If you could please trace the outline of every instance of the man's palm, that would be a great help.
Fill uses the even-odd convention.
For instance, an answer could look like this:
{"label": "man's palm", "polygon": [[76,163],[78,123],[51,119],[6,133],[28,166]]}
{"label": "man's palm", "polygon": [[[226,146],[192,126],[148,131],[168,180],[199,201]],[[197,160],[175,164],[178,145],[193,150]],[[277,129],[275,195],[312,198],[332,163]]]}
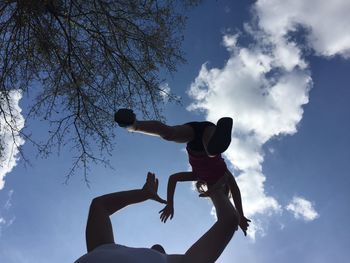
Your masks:
{"label": "man's palm", "polygon": [[154,200],[158,202],[166,204],[167,203],[164,199],[160,198],[158,194],[157,193],[158,189],[158,185],[159,183],[157,178],[156,178],[154,173],[148,172],[146,182],[143,187],[142,189],[150,195],[150,199]]}

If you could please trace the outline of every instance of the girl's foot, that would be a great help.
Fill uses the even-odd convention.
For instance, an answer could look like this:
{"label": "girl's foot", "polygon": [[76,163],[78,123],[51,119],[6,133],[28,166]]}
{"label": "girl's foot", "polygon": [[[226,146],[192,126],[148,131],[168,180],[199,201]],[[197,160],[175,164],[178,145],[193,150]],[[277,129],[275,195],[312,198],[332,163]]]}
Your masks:
{"label": "girl's foot", "polygon": [[120,109],[115,113],[114,118],[120,127],[127,128],[132,128],[134,125],[136,121],[136,116],[134,112],[132,110],[123,108],[124,109]]}
{"label": "girl's foot", "polygon": [[210,156],[214,156],[222,153],[229,147],[231,140],[231,135],[233,120],[229,117],[225,117],[218,120],[214,134],[213,134],[208,143],[207,147],[207,151]]}

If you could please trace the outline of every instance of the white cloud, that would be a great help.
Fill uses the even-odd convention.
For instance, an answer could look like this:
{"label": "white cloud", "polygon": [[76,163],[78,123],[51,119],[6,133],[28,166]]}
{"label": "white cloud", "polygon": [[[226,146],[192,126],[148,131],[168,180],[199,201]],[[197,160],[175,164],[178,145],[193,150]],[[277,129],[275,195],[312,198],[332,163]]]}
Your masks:
{"label": "white cloud", "polygon": [[168,102],[169,98],[169,97],[171,90],[168,84],[169,83],[164,83],[158,88],[160,88],[160,92],[159,90],[161,97],[162,97],[164,102]]}
{"label": "white cloud", "polygon": [[288,33],[298,30],[298,25],[307,29],[307,43],[317,54],[325,56],[332,56],[338,54],[348,58],[350,54],[350,34],[349,30],[350,18],[349,14],[350,10],[350,1],[346,0],[335,0],[331,2],[327,1],[313,0],[303,1],[305,0],[258,0],[254,7],[258,20],[259,27],[269,34],[276,40],[281,40]]}
{"label": "white cloud", "polygon": [[[203,64],[198,75],[191,85],[188,94],[194,100],[187,108],[191,111],[202,111],[208,120],[215,122],[222,116],[232,116],[234,120],[234,128],[231,145],[225,154],[231,165],[239,171],[237,179],[242,193],[244,208],[247,216],[266,215],[282,212],[282,208],[277,199],[267,192],[265,188],[266,177],[262,172],[262,166],[264,159],[263,145],[274,137],[284,135],[291,135],[297,132],[297,127],[303,116],[303,106],[309,102],[309,91],[313,84],[309,67],[303,53],[306,46],[314,51],[316,55],[327,56],[341,55],[345,58],[350,58],[350,33],[348,27],[350,23],[350,0],[336,0],[331,2],[315,0],[257,0],[253,7],[252,20],[244,25],[244,34],[250,35],[254,40],[246,47],[239,47],[239,35],[233,35],[227,34],[223,36],[223,45],[229,53],[230,57],[222,68],[208,68],[207,63]],[[313,218],[318,214],[312,208],[310,201],[302,199],[302,202],[292,203],[287,206],[288,211],[298,211],[298,217]],[[251,228],[250,236],[255,237],[256,233],[264,233],[263,224],[254,222]],[[306,41],[300,41],[304,37]]]}
{"label": "white cloud", "polygon": [[[4,179],[7,174],[16,166],[18,159],[19,147],[25,143],[24,139],[20,137],[19,131],[24,127],[24,119],[21,113],[21,109],[19,106],[19,102],[22,97],[21,92],[17,91],[10,91],[9,98],[10,96],[10,102],[13,119],[7,119],[7,121],[12,123],[12,125],[16,125],[14,133],[12,135],[11,131],[6,123],[4,118],[2,114],[0,116],[0,129],[1,147],[2,145],[0,160],[0,190],[3,189],[5,183]],[[4,111],[8,113],[10,112],[10,110],[6,105],[2,105]]]}
{"label": "white cloud", "polygon": [[309,201],[301,197],[295,196],[290,203],[286,206],[286,210],[290,211],[294,216],[297,219],[302,219],[306,221],[312,221],[319,217],[319,215],[315,209],[314,210],[313,204]]}
{"label": "white cloud", "polygon": [[5,204],[4,205],[4,209],[9,210],[12,205],[12,201],[11,203],[12,199],[12,196],[14,192],[14,190],[10,190],[8,193],[8,198]]}
{"label": "white cloud", "polygon": [[8,211],[12,205],[11,200],[12,202],[12,197],[14,192],[15,191],[11,190],[8,192],[8,196],[7,199],[4,204],[1,204],[0,209],[0,238],[3,230],[4,229],[12,225],[15,220],[15,219],[14,215],[12,218],[8,219],[9,218]]}
{"label": "white cloud", "polygon": [[[264,158],[262,147],[267,141],[275,136],[283,134],[294,134],[297,130],[297,125],[303,114],[302,106],[308,102],[308,93],[312,83],[307,71],[299,69],[306,65],[301,59],[297,60],[301,63],[300,67],[286,67],[281,73],[276,72],[271,78],[269,74],[276,69],[275,65],[280,65],[280,59],[275,56],[274,50],[264,50],[258,45],[250,49],[237,46],[237,36],[225,35],[223,41],[225,46],[231,55],[225,66],[221,69],[216,68],[208,69],[206,64],[203,65],[196,79],[192,84],[188,93],[195,101],[187,108],[191,110],[201,110],[205,112],[208,120],[215,122],[222,116],[232,116],[234,120],[234,130],[231,145],[225,154],[230,162],[240,173],[237,180],[241,190],[245,213],[249,217],[258,214],[269,214],[281,212],[281,206],[275,198],[267,194],[264,188],[266,178],[262,171],[262,165]],[[256,224],[252,227],[251,234],[252,238],[257,232],[264,233],[260,225]]]}
{"label": "white cloud", "polygon": [[[208,120],[215,122],[222,116],[232,116],[234,120],[234,129],[231,146],[226,152],[226,156],[231,163],[240,173],[237,179],[241,189],[247,216],[253,216],[257,214],[269,214],[281,211],[281,206],[275,198],[266,193],[265,186],[266,177],[262,172],[262,165],[264,158],[262,147],[267,141],[276,136],[296,133],[298,124],[303,116],[303,106],[309,102],[309,91],[312,86],[312,81],[307,63],[302,56],[302,49],[295,41],[288,38],[288,33],[297,30],[297,26],[301,24],[310,30],[307,36],[308,44],[319,54],[330,56],[338,53],[344,56],[349,48],[338,43],[346,43],[347,35],[345,27],[342,34],[336,34],[336,39],[327,37],[331,27],[321,28],[318,22],[327,16],[327,21],[332,21],[332,26],[340,26],[342,19],[338,17],[333,21],[331,17],[343,8],[349,9],[345,1],[337,1],[332,10],[327,11],[324,3],[319,4],[302,1],[288,1],[266,0],[256,2],[254,7],[257,24],[246,24],[246,33],[251,34],[256,41],[248,48],[238,46],[238,35],[224,35],[223,44],[231,55],[224,67],[208,69],[207,64],[203,65],[197,77],[187,93],[195,100],[187,109],[204,111]],[[317,6],[310,15],[310,6]]]}
{"label": "white cloud", "polygon": [[257,235],[262,236],[262,237],[266,235],[266,232],[262,222],[258,219],[256,219],[250,223],[247,233],[247,236],[251,238],[252,241],[255,241]]}

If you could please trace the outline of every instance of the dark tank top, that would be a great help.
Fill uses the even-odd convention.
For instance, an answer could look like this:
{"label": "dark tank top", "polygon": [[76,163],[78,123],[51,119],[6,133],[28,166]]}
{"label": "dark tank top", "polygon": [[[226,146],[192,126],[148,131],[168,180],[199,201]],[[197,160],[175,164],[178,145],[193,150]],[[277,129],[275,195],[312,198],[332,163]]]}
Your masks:
{"label": "dark tank top", "polygon": [[187,148],[193,151],[204,152],[206,152],[205,151],[202,140],[203,134],[206,127],[210,126],[214,126],[216,125],[211,122],[205,121],[201,122],[191,122],[184,124],[187,125],[188,125],[192,127],[195,135],[193,140],[187,143]]}

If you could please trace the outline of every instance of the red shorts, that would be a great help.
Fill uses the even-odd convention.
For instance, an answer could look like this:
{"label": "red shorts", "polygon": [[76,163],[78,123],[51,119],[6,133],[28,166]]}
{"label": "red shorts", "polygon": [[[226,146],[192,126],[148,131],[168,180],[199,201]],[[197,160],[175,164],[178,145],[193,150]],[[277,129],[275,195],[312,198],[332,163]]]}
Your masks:
{"label": "red shorts", "polygon": [[204,181],[210,185],[215,183],[224,175],[227,170],[227,167],[225,162],[221,155],[218,155],[214,157],[210,157],[205,155],[201,156],[192,155],[189,149],[187,149],[188,154],[189,158],[189,162],[192,167],[192,171],[195,176],[200,180]]}

